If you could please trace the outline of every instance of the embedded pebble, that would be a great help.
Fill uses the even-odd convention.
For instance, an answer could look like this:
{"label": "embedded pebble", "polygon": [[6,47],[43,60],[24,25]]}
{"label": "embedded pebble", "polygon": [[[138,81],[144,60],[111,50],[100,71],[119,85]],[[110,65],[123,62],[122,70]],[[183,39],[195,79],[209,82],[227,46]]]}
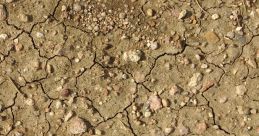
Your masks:
{"label": "embedded pebble", "polygon": [[213,20],[215,20],[219,19],[220,16],[218,14],[214,14],[211,16]]}
{"label": "embedded pebble", "polygon": [[162,103],[163,107],[168,107],[170,104],[169,100],[167,99],[162,99]]}
{"label": "embedded pebble", "polygon": [[188,86],[193,87],[197,86],[202,79],[203,77],[204,76],[200,73],[194,73],[190,80],[190,83],[189,81]]}
{"label": "embedded pebble", "polygon": [[179,15],[178,18],[178,19],[182,19],[186,17],[187,13],[187,10],[182,10]]}
{"label": "embedded pebble", "polygon": [[205,132],[207,128],[207,124],[205,122],[201,122],[201,123],[196,124],[196,132],[199,134],[201,134]]}
{"label": "embedded pebble", "polygon": [[66,123],[74,114],[74,112],[72,111],[67,111],[69,112],[65,115],[64,120]]}
{"label": "embedded pebble", "polygon": [[156,42],[150,41],[152,42],[148,42],[147,47],[148,47],[152,50],[154,50],[158,49],[159,45],[158,42]]}
{"label": "embedded pebble", "polygon": [[72,118],[69,122],[69,127],[68,131],[72,134],[81,134],[87,131],[88,128],[85,121],[81,118],[77,117]]}
{"label": "embedded pebble", "polygon": [[95,129],[95,135],[102,135],[102,131],[98,129]]}
{"label": "embedded pebble", "polygon": [[23,22],[29,22],[29,16],[26,14],[20,14],[19,17],[20,21]]}
{"label": "embedded pebble", "polygon": [[79,3],[75,3],[73,6],[73,10],[77,12],[81,11],[82,9],[81,5]]}
{"label": "embedded pebble", "polygon": [[6,19],[7,17],[7,11],[5,6],[1,4],[0,5],[0,21],[2,21]]}
{"label": "embedded pebble", "polygon": [[153,9],[152,9],[147,9],[146,13],[148,17],[149,16],[151,17],[154,16],[155,12]]}
{"label": "embedded pebble", "polygon": [[162,108],[162,102],[161,98],[160,98],[156,95],[151,95],[149,98],[148,103],[149,101],[150,109],[155,111],[161,108]]}
{"label": "embedded pebble", "polygon": [[184,136],[182,135],[187,135],[189,132],[189,128],[186,127],[182,125],[178,126],[179,135]]}
{"label": "embedded pebble", "polygon": [[26,104],[30,106],[33,106],[35,103],[33,99],[29,98],[28,97],[25,101]]}
{"label": "embedded pebble", "polygon": [[170,96],[171,95],[175,95],[176,93],[180,93],[182,89],[177,85],[173,85],[169,91]]}
{"label": "embedded pebble", "polygon": [[5,34],[0,34],[0,39],[5,40],[8,38],[8,35],[4,33]]}
{"label": "embedded pebble", "polygon": [[239,85],[237,86],[236,87],[236,94],[239,96],[243,96],[246,92],[247,90],[245,86],[243,85]]}
{"label": "embedded pebble", "polygon": [[137,62],[141,60],[143,53],[139,50],[134,50],[136,51],[131,51],[125,52],[123,56],[124,60],[129,60],[133,62]]}
{"label": "embedded pebble", "polygon": [[144,117],[147,118],[151,116],[153,114],[149,111],[145,111],[144,113]]}
{"label": "embedded pebble", "polygon": [[167,135],[171,134],[172,133],[174,129],[172,127],[168,127],[164,129],[164,133]]}
{"label": "embedded pebble", "polygon": [[206,32],[204,35],[204,36],[208,42],[208,43],[213,44],[217,43],[220,39],[219,38],[215,32],[209,31],[210,32]]}

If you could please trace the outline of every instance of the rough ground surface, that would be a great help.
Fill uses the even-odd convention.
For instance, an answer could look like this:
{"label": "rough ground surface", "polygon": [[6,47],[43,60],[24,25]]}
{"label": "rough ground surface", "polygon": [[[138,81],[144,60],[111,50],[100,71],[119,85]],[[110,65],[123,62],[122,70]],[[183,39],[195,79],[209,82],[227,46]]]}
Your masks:
{"label": "rough ground surface", "polygon": [[0,0],[0,135],[15,136],[66,136],[73,135],[138,136],[259,136],[259,67],[259,0]]}

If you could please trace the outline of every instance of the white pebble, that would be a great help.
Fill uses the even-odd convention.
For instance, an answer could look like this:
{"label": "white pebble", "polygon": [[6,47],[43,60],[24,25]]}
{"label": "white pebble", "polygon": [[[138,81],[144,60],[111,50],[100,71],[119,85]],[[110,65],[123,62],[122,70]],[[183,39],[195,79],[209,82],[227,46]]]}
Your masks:
{"label": "white pebble", "polygon": [[154,50],[158,49],[159,45],[158,42],[154,42],[152,41],[147,44],[147,45],[150,49]]}
{"label": "white pebble", "polygon": [[0,34],[0,39],[5,40],[9,37],[8,36],[7,34]]}
{"label": "white pebble", "polygon": [[66,123],[73,115],[74,114],[73,111],[70,111],[65,115],[64,120]]}
{"label": "white pebble", "polygon": [[219,19],[220,16],[218,14],[214,14],[211,16],[213,20],[215,20]]}
{"label": "white pebble", "polygon": [[86,122],[82,119],[78,117],[74,117],[76,118],[72,118],[69,123],[69,129],[68,129],[71,134],[81,134],[85,132],[86,132],[87,128]]}
{"label": "white pebble", "polygon": [[190,83],[189,81],[188,86],[193,87],[197,86],[200,81],[202,80],[203,76],[201,73],[194,73],[190,80]]}
{"label": "white pebble", "polygon": [[179,15],[178,18],[179,19],[184,19],[182,18],[186,17],[187,13],[187,10],[182,10]]}
{"label": "white pebble", "polygon": [[142,56],[143,53],[139,50],[135,50],[137,51],[131,51],[125,52],[123,56],[124,60],[128,60],[133,62],[137,62],[141,60]]}

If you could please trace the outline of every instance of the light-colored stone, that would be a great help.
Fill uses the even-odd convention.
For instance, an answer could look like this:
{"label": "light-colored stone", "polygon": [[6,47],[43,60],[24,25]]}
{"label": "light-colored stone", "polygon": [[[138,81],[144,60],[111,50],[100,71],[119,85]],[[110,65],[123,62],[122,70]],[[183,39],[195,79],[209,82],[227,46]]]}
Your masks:
{"label": "light-colored stone", "polygon": [[243,85],[239,85],[237,86],[236,87],[236,94],[239,96],[243,96],[246,92],[247,90],[245,86]]}
{"label": "light-colored stone", "polygon": [[194,73],[190,80],[190,83],[189,81],[188,86],[193,87],[197,86],[202,79],[203,77],[204,76],[200,73]]}
{"label": "light-colored stone", "polygon": [[5,6],[1,4],[0,5],[0,21],[2,21],[6,19],[7,17],[7,11]]}
{"label": "light-colored stone", "polygon": [[187,10],[182,10],[179,15],[178,18],[178,19],[182,19],[186,17],[187,13]]}
{"label": "light-colored stone", "polygon": [[71,134],[81,134],[87,131],[88,128],[87,127],[86,122],[82,119],[78,117],[75,117],[71,119],[69,123],[69,129],[68,129]]}

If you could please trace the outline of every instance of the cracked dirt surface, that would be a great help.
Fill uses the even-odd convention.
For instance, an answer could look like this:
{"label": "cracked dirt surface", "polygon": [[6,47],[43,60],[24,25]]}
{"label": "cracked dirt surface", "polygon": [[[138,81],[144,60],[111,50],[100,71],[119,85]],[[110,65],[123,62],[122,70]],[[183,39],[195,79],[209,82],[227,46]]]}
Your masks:
{"label": "cracked dirt surface", "polygon": [[259,91],[259,71],[258,67],[259,57],[259,0],[254,0],[0,0],[0,123],[0,135],[7,136],[64,136],[75,135],[88,136],[93,135],[116,136],[254,136],[259,135]]}

